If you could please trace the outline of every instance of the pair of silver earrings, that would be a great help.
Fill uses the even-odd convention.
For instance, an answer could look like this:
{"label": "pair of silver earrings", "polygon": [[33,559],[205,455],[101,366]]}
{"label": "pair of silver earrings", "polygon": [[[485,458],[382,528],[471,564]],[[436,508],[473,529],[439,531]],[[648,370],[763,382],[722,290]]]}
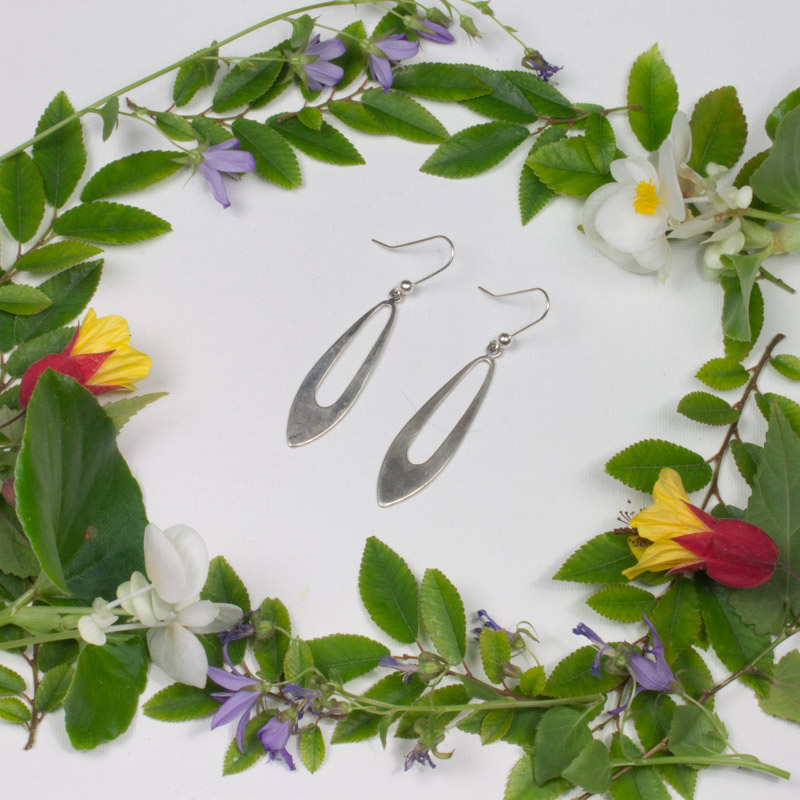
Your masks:
{"label": "pair of silver earrings", "polygon": [[[519,334],[541,321],[549,313],[550,301],[547,292],[539,286],[497,295],[479,286],[485,294],[497,298],[538,291],[545,297],[545,308],[539,317],[513,333],[503,333],[489,343],[485,353],[472,360],[443,385],[411,418],[396,436],[385,455],[378,477],[378,502],[384,508],[411,497],[431,482],[450,461],[476,416],[489,388],[493,376],[495,361]],[[416,282],[405,280],[391,290],[388,299],[382,300],[356,321],[320,358],[300,385],[291,407],[287,428],[288,444],[293,447],[304,445],[317,439],[339,422],[353,405],[379,359],[395,321],[397,305],[417,286],[444,271],[454,261],[455,249],[451,240],[442,234],[396,245],[388,245],[373,239],[375,243],[392,250],[438,239],[444,239],[450,246],[450,257],[443,266]],[[437,409],[471,370],[481,363],[488,364],[487,373],[477,393],[464,413],[434,453],[424,463],[413,463],[407,458],[410,446]],[[322,406],[317,402],[316,395],[321,383],[345,348],[365,323],[384,306],[390,308],[389,318],[365,359],[339,398],[332,405]]]}

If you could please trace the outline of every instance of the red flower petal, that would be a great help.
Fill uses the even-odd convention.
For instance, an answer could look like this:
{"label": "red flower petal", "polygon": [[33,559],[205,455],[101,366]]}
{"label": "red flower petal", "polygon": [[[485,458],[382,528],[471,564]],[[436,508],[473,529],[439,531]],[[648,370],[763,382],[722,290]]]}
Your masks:
{"label": "red flower petal", "polygon": [[70,356],[78,365],[83,375],[82,383],[88,382],[98,371],[103,364],[115,351],[111,350],[101,353],[89,353]]}
{"label": "red flower petal", "polygon": [[20,385],[20,396],[19,403],[21,408],[26,408],[39,377],[48,369],[50,369],[73,378],[83,385],[85,380],[84,375],[79,365],[73,357],[60,354],[51,354],[44,357],[30,366],[23,376]]}

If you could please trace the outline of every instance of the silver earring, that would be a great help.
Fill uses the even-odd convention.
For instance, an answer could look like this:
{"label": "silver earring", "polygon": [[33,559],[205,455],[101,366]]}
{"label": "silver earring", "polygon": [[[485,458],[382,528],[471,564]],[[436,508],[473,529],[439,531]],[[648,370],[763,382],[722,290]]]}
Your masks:
{"label": "silver earring", "polygon": [[[411,497],[431,482],[447,465],[462,441],[477,414],[490,386],[494,370],[495,361],[510,344],[516,336],[544,319],[550,308],[550,300],[546,291],[538,287],[501,294],[492,293],[482,287],[477,288],[493,297],[503,297],[531,292],[543,293],[546,304],[543,313],[537,318],[512,334],[502,333],[487,346],[486,353],[471,361],[438,390],[414,415],[398,434],[390,446],[383,461],[378,478],[378,501],[381,507],[389,506]],[[422,463],[412,463],[408,457],[409,447],[436,410],[474,367],[481,363],[487,363],[488,370],[481,386],[465,412],[438,448],[428,460]]]}
{"label": "silver earring", "polygon": [[[390,291],[389,298],[381,301],[362,316],[323,354],[300,385],[291,407],[287,428],[287,443],[293,447],[309,443],[323,435],[344,417],[356,400],[379,358],[385,345],[394,323],[397,305],[417,286],[442,272],[452,263],[455,253],[453,242],[445,235],[436,235],[398,245],[389,245],[374,239],[372,241],[388,249],[397,249],[437,239],[444,239],[450,245],[450,257],[444,265],[416,282],[404,280]],[[344,391],[334,403],[328,406],[321,406],[316,399],[317,390],[325,377],[342,352],[361,327],[383,306],[390,308],[389,318],[369,353]]]}

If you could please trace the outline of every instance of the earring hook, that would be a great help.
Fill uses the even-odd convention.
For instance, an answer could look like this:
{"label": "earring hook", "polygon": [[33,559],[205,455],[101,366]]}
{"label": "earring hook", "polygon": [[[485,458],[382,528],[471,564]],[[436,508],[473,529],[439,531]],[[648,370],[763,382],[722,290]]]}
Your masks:
{"label": "earring hook", "polygon": [[548,294],[542,287],[536,287],[504,293],[498,294],[493,293],[481,286],[477,286],[479,290],[494,298],[499,298],[531,292],[540,292],[544,295],[546,302],[545,310],[540,316],[533,321],[529,323],[512,334],[503,334],[502,336],[507,338],[507,343],[510,343],[511,339],[531,327],[542,321],[547,315],[550,309],[550,299]]}
{"label": "earring hook", "polygon": [[455,256],[455,250],[453,242],[447,236],[441,235],[433,235],[433,236],[395,245],[390,245],[373,238],[372,241],[381,246],[387,249],[397,249],[437,239],[443,239],[450,245],[450,256],[447,262],[440,268],[412,284],[413,286],[418,285],[440,273],[450,266]]}

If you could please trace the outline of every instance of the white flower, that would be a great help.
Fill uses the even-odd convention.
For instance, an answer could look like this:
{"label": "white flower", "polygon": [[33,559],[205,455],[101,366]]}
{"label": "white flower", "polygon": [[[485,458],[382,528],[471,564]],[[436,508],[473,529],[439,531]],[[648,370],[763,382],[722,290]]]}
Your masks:
{"label": "white flower", "polygon": [[724,266],[721,260],[722,255],[732,255],[740,252],[745,247],[745,237],[741,230],[741,221],[738,217],[725,226],[718,230],[702,244],[709,244],[704,253],[703,262],[707,278],[714,278]]}
{"label": "white flower", "polygon": [[654,163],[642,157],[635,156],[611,162],[611,174],[616,182],[599,187],[587,200],[582,210],[582,227],[591,243],[621,267],[641,274],[665,270],[671,255],[665,232],[684,220],[686,212],[678,178],[678,169],[688,157],[691,147],[691,135],[687,118],[682,112],[677,112],[673,119],[670,135],[662,144],[654,158]]}
{"label": "white flower", "polygon": [[97,597],[93,603],[94,613],[81,617],[78,621],[78,629],[82,639],[91,644],[99,646],[103,646],[106,642],[106,630],[119,618],[108,611],[108,605],[104,599]]}

